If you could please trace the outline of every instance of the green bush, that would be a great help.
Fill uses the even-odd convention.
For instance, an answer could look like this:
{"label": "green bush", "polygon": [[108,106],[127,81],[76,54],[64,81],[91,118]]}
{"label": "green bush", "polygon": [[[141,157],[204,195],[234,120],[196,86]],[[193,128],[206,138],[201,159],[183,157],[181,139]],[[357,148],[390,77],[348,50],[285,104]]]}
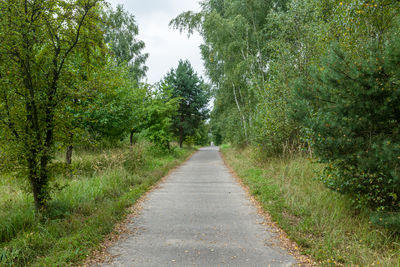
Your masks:
{"label": "green bush", "polygon": [[400,212],[394,213],[374,212],[370,217],[371,222],[376,225],[392,230],[400,234]]}
{"label": "green bush", "polygon": [[296,105],[297,116],[306,115],[302,120],[307,141],[311,143],[314,154],[327,164],[322,180],[331,189],[350,196],[358,208],[367,206],[375,210],[384,211],[400,211],[400,66],[400,38],[395,38],[383,45],[372,44],[369,49],[369,55],[359,59],[353,59],[338,47],[333,47],[329,57],[324,61],[321,68],[315,68],[312,72],[312,79],[308,81],[302,81],[298,87],[299,99]]}

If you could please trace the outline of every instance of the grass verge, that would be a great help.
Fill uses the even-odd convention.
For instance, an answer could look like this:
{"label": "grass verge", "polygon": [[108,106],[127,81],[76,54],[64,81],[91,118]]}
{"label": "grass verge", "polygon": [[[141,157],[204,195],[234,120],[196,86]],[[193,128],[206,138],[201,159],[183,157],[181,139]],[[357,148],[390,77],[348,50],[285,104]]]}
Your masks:
{"label": "grass verge", "polygon": [[79,151],[75,154],[73,166],[66,171],[64,175],[59,175],[52,184],[53,192],[49,210],[42,218],[38,218],[33,211],[33,203],[32,196],[24,192],[24,185],[12,176],[0,176],[0,266],[67,266],[76,265],[82,262],[92,250],[97,248],[107,234],[113,231],[114,225],[126,216],[127,208],[134,204],[136,200],[171,169],[184,161],[195,150],[174,148],[173,153],[162,153],[150,145],[141,143],[130,149],[123,148],[92,151]]}
{"label": "grass verge", "polygon": [[314,179],[322,169],[322,165],[314,164],[303,157],[299,156],[289,159],[271,158],[266,161],[257,161],[254,152],[250,149],[239,150],[225,146],[222,151],[228,163],[249,188],[251,193],[255,196],[262,206],[288,235],[292,239],[299,245],[302,253],[310,255],[322,266],[400,266],[400,236],[387,230],[371,225],[368,212],[355,211],[350,201],[341,195],[326,189],[322,183]]}

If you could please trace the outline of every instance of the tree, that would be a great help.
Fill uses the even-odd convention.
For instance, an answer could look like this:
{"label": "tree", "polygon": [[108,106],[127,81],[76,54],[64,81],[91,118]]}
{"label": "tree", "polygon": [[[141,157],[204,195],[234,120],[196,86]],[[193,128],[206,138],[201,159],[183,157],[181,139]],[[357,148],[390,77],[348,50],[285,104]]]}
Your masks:
{"label": "tree", "polygon": [[95,72],[95,80],[85,85],[92,90],[97,95],[92,95],[88,98],[81,100],[80,106],[75,115],[81,119],[81,127],[87,131],[93,139],[104,139],[115,140],[122,139],[129,132],[134,121],[134,109],[136,108],[135,101],[139,98],[137,85],[131,81],[129,77],[130,73],[125,66],[118,67],[112,64],[107,64]]}
{"label": "tree", "polygon": [[199,76],[194,71],[189,61],[183,61],[181,60],[176,70],[172,69],[166,76],[163,81],[163,82],[171,91],[172,98],[179,98],[180,100],[177,115],[173,119],[173,125],[172,125],[174,134],[178,137],[180,146],[181,148],[186,137],[195,134],[196,130],[200,127],[202,122],[208,117],[208,112],[207,105],[210,97],[209,88]]}
{"label": "tree", "polygon": [[138,120],[137,130],[140,130],[142,135],[143,135],[150,141],[164,150],[170,149],[170,142],[173,136],[172,128],[173,118],[177,115],[177,111],[179,106],[179,98],[172,98],[170,89],[161,87],[155,90],[148,88],[147,95],[137,118]]}
{"label": "tree", "polygon": [[216,0],[202,1],[202,10],[198,13],[186,12],[171,21],[170,25],[181,30],[185,30],[191,33],[196,29],[202,35],[205,42],[202,46],[202,54],[208,76],[216,89],[213,116],[213,120],[219,120],[218,124],[225,126],[215,135],[222,136],[225,140],[238,144],[251,144],[259,134],[259,128],[255,127],[256,120],[264,120],[260,123],[265,123],[264,117],[260,116],[259,104],[265,97],[265,83],[271,78],[267,75],[273,50],[267,49],[265,45],[269,40],[270,35],[266,30],[267,18],[272,10],[286,10],[286,0],[276,1],[253,0],[249,1],[237,0],[230,1]]}
{"label": "tree", "polygon": [[144,42],[137,39],[137,35],[139,34],[139,29],[136,23],[135,17],[124,10],[122,5],[118,5],[115,10],[108,8],[104,14],[104,31],[105,41],[109,46],[118,64],[127,64],[133,80],[138,82],[145,77],[147,69],[145,63],[148,57],[148,53],[142,53],[145,46]]}
{"label": "tree", "polygon": [[38,0],[34,1],[22,0],[5,0],[0,2],[0,67],[1,71],[0,82],[0,122],[5,132],[2,136],[2,145],[17,155],[18,161],[31,185],[36,211],[43,211],[50,197],[49,188],[49,170],[48,166],[53,156],[55,143],[62,134],[60,130],[63,123],[61,119],[67,97],[72,92],[68,85],[70,77],[74,77],[71,62],[74,54],[91,54],[102,40],[101,33],[98,27],[98,17],[101,0],[52,1]]}
{"label": "tree", "polygon": [[79,71],[80,77],[78,84],[71,84],[71,87],[80,88],[82,93],[73,95],[70,104],[67,108],[66,113],[72,115],[71,122],[67,129],[66,147],[66,161],[69,165],[72,160],[72,151],[75,143],[100,142],[105,139],[112,140],[122,139],[128,131],[131,135],[131,145],[133,141],[133,134],[137,132],[135,120],[138,116],[139,106],[143,104],[144,90],[139,82],[145,75],[147,68],[144,64],[149,54],[141,54],[145,43],[137,39],[138,29],[134,16],[125,11],[119,4],[116,9],[106,8],[102,14],[102,26],[104,38],[107,46],[101,51],[85,59],[90,62],[91,76],[86,69],[80,68],[82,61],[79,57],[72,61]]}
{"label": "tree", "polygon": [[[136,83],[130,87],[135,87],[135,93],[141,95],[138,100],[134,100],[135,104],[142,104],[144,95],[142,93],[140,82],[145,76],[148,68],[144,65],[148,57],[148,53],[143,53],[143,49],[145,48],[145,43],[137,38],[139,33],[139,29],[136,23],[135,17],[124,10],[122,5],[118,5],[115,10],[108,8],[103,15],[105,23],[104,26],[104,31],[105,41],[108,45],[118,66],[127,66],[130,75],[131,83]],[[139,132],[139,123],[133,122],[130,126],[130,142],[132,146],[134,142],[134,134]],[[137,114],[140,108],[135,108],[133,116],[139,117],[141,114]],[[129,84],[129,79],[125,81]]]}
{"label": "tree", "polygon": [[[400,63],[400,40],[397,36],[386,43],[382,52],[375,39],[369,46],[370,52],[368,57],[354,61],[349,54],[336,46],[332,49],[329,57],[325,59],[323,68],[314,68],[313,73],[313,79],[299,83],[298,88],[299,101],[296,106],[299,113],[304,115],[301,119],[315,155],[323,162],[327,164],[323,180],[330,189],[346,194],[352,198],[358,208],[367,207],[382,211],[400,211],[400,177],[399,166],[400,144],[400,72],[398,67]],[[312,108],[318,105],[318,109]]]}
{"label": "tree", "polygon": [[[400,1],[393,0],[369,1],[347,0],[340,1],[330,0],[323,1],[313,0],[206,0],[201,2],[202,10],[198,13],[184,12],[169,23],[176,28],[191,33],[196,30],[203,36],[204,42],[201,51],[207,74],[215,90],[215,97],[210,125],[216,143],[225,142],[252,145],[265,156],[280,155],[306,146],[328,166],[323,180],[329,188],[351,196],[358,207],[368,207],[388,211],[399,211],[398,116],[398,58]],[[334,42],[336,49],[330,49]]]}

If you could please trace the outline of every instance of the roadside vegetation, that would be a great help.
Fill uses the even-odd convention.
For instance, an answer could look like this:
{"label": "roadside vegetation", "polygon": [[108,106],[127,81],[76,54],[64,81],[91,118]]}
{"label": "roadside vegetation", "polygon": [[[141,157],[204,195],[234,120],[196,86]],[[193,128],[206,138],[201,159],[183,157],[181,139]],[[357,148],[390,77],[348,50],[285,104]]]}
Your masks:
{"label": "roadside vegetation", "polygon": [[[190,35],[196,30],[202,35],[204,42],[201,50],[207,74],[213,87],[215,98],[210,123],[213,140],[217,144],[229,144],[249,154],[232,163],[264,205],[299,244],[305,253],[309,253],[325,266],[331,259],[334,264],[375,265],[382,261],[388,266],[399,266],[400,201],[400,2],[395,0],[304,0],[231,0],[203,0],[199,12],[185,11],[170,22],[171,26]],[[310,163],[294,155],[306,154]]]}
{"label": "roadside vegetation", "polygon": [[138,38],[139,30],[134,15],[130,14],[121,6],[114,7],[102,0],[47,1],[5,0],[0,3],[0,266],[64,266],[81,263],[124,216],[131,205],[170,169],[178,165],[193,152],[192,146],[208,143],[207,105],[210,97],[210,89],[194,71],[190,63],[182,60],[176,71],[172,69],[158,84],[148,84],[143,81],[146,76],[148,54],[142,52],[146,44]]}
{"label": "roadside vegetation", "polygon": [[367,211],[355,210],[352,201],[347,197],[326,188],[318,178],[322,173],[323,165],[314,163],[304,155],[293,155],[289,157],[272,157],[267,160],[261,160],[257,151],[253,149],[237,149],[227,146],[221,150],[227,162],[234,170],[262,206],[288,235],[293,240],[297,243],[302,253],[309,255],[322,266],[400,266],[400,237],[396,233],[373,225],[370,221],[370,215]]}
{"label": "roadside vegetation", "polygon": [[[124,214],[124,208],[130,205],[160,177],[191,152],[172,145],[205,145],[213,139],[215,144],[229,143],[238,150],[225,150],[228,159],[264,206],[299,245],[323,265],[399,265],[400,199],[400,0],[203,0],[199,12],[184,12],[170,22],[170,26],[190,34],[197,30],[204,39],[201,51],[209,84],[193,70],[190,62],[182,60],[156,84],[145,84],[147,54],[143,52],[145,45],[138,37],[139,30],[134,16],[120,6],[113,8],[105,0],[1,0],[0,9],[0,265],[60,265],[80,262]],[[211,96],[214,100],[212,113],[207,108]]]}
{"label": "roadside vegetation", "polygon": [[[78,148],[75,154],[73,164],[57,175],[51,185],[54,189],[51,194],[51,199],[48,204],[49,208],[39,216],[35,213],[32,195],[27,195],[26,190],[30,187],[21,179],[16,180],[14,176],[2,175],[0,181],[0,266],[63,266],[80,263],[103,241],[105,236],[113,230],[115,224],[124,218],[129,207],[155,183],[171,169],[182,163],[195,149],[173,147],[170,152],[163,151],[146,141],[140,141],[131,148],[126,144],[110,148]],[[64,157],[57,157],[56,163],[63,161]]]}

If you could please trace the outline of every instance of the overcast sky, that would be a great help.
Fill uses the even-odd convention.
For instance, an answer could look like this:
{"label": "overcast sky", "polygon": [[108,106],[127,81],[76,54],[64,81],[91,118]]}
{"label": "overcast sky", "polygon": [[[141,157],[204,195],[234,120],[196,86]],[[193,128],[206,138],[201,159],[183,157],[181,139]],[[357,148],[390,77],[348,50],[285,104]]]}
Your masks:
{"label": "overcast sky", "polygon": [[149,68],[147,75],[148,82],[152,84],[162,79],[171,68],[176,68],[180,59],[188,59],[191,63],[197,73],[204,76],[204,69],[201,58],[199,46],[202,42],[202,38],[197,34],[192,35],[188,40],[186,33],[180,34],[178,30],[173,30],[168,26],[169,21],[184,11],[200,11],[199,0],[107,0],[115,6],[121,3],[127,11],[134,15],[139,26],[139,39],[143,40],[146,45],[145,52],[149,53],[149,57],[146,64]]}

